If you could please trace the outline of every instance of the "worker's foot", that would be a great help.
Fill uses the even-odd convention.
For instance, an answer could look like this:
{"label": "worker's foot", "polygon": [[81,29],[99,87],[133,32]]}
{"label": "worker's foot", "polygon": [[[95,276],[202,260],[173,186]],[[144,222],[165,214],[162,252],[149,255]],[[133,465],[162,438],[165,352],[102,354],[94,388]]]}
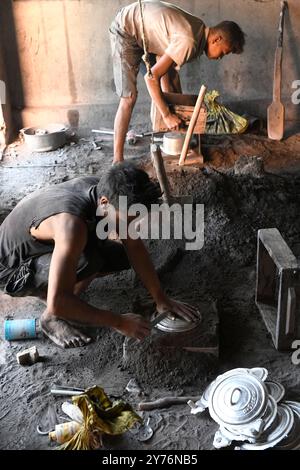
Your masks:
{"label": "worker's foot", "polygon": [[87,336],[63,320],[54,317],[49,315],[42,315],[41,320],[41,327],[44,334],[50,338],[54,343],[63,348],[68,348],[79,347],[84,346],[91,342],[91,338]]}

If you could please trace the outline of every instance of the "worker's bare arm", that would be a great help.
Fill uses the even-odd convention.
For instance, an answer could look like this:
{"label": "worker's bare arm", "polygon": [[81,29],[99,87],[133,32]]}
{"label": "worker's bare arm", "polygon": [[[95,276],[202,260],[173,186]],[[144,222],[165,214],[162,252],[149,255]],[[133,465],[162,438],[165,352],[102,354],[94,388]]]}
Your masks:
{"label": "worker's bare arm", "polygon": [[167,104],[164,99],[160,83],[161,78],[168,73],[168,72],[174,65],[173,60],[166,54],[164,54],[151,69],[152,77],[145,75],[145,81],[150,95],[153,100],[158,108],[165,122],[166,126],[170,129],[178,129],[180,125],[181,121],[176,115],[171,113]]}
{"label": "worker's bare arm", "polygon": [[161,313],[168,310],[187,320],[193,320],[199,318],[195,308],[184,303],[169,298],[164,292],[162,288],[158,277],[148,252],[141,239],[134,240],[127,236],[127,238],[122,240],[132,266],[151,295],[157,306],[157,311]]}
{"label": "worker's bare arm", "polygon": [[[78,217],[63,213],[48,219],[41,224],[38,230],[39,239],[48,240],[53,240],[54,246],[50,267],[48,283],[47,308],[46,314],[55,316],[64,320],[73,321],[87,325],[94,326],[108,326],[114,328],[124,334],[130,336],[141,338],[149,333],[148,325],[142,317],[130,313],[125,315],[116,314],[110,311],[96,308],[89,305],[74,295],[74,289],[76,282],[76,271],[79,259],[87,242],[87,228],[85,222]],[[37,236],[36,229],[33,236]]]}
{"label": "worker's bare arm", "polygon": [[162,91],[168,93],[182,93],[182,90],[180,78],[179,74],[175,68],[176,67],[171,67],[167,73],[163,76],[161,78],[160,82]]}

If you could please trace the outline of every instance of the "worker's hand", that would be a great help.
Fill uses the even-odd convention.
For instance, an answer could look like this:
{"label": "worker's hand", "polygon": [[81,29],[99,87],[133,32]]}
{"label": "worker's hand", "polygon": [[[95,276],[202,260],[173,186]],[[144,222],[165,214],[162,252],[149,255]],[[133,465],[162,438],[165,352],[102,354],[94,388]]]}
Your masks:
{"label": "worker's hand", "polygon": [[115,328],[117,331],[126,336],[135,338],[141,340],[150,335],[151,329],[150,322],[141,316],[133,313],[128,313],[120,316],[120,324],[118,328]]}
{"label": "worker's hand", "polygon": [[200,312],[194,307],[186,303],[182,302],[166,297],[164,301],[157,303],[157,309],[158,313],[162,313],[168,310],[174,314],[174,317],[177,316],[182,318],[187,321],[199,321],[200,316]]}
{"label": "worker's hand", "polygon": [[175,114],[169,113],[168,115],[163,118],[166,125],[170,130],[178,130],[182,122],[180,118]]}

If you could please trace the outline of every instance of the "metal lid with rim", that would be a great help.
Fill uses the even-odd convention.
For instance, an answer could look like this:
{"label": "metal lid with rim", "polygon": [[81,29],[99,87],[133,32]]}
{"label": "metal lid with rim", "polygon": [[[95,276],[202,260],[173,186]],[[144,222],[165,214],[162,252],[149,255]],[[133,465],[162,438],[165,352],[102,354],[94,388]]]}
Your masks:
{"label": "metal lid with rim", "polygon": [[240,448],[243,450],[264,450],[273,447],[284,439],[289,434],[293,427],[295,419],[294,414],[291,408],[284,404],[279,404],[278,409],[277,416],[271,427],[263,434],[255,444],[247,443],[241,444]]}
{"label": "metal lid with rim", "polygon": [[268,394],[265,385],[258,378],[251,374],[232,374],[218,380],[214,388],[210,393],[209,406],[210,416],[221,425],[245,425],[257,419],[262,417],[266,410],[268,402]]}
{"label": "metal lid with rim", "polygon": [[[231,433],[234,436],[238,435],[239,436],[243,436],[245,441],[250,439],[248,438],[254,438],[256,439],[264,432],[270,427],[276,418],[277,414],[277,403],[273,397],[269,396],[268,401],[267,407],[264,415],[260,419],[243,426],[226,426],[227,431]],[[238,440],[243,440],[241,439],[235,439]]]}
{"label": "metal lid with rim", "polygon": [[255,443],[256,439],[256,438],[252,436],[252,437],[238,433],[233,433],[232,430],[226,427],[220,425],[219,432],[223,436],[230,442],[229,446],[230,445],[232,441],[246,441],[248,440],[250,442]]}
{"label": "metal lid with rim", "polygon": [[300,402],[293,401],[289,400],[286,400],[282,403],[286,405],[287,405],[291,408],[300,416]]}
{"label": "metal lid with rim", "polygon": [[285,393],[285,389],[283,385],[277,382],[273,381],[266,381],[265,384],[267,388],[269,395],[271,395],[276,401],[278,404],[284,397]]}
{"label": "metal lid with rim", "polygon": [[199,320],[195,322],[193,321],[187,321],[183,319],[176,317],[173,319],[168,316],[165,318],[154,327],[162,331],[172,333],[170,332],[177,333],[189,331],[197,327],[201,321],[201,317],[199,317]]}
{"label": "metal lid with rim", "polygon": [[291,408],[294,414],[295,421],[293,427],[290,432],[288,436],[279,443],[275,448],[279,450],[300,450],[300,403],[291,401],[286,401],[282,403],[285,404]]}
{"label": "metal lid with rim", "polygon": [[249,373],[255,376],[259,379],[263,381],[265,381],[268,376],[268,370],[265,368],[260,367],[257,367],[249,369]]}

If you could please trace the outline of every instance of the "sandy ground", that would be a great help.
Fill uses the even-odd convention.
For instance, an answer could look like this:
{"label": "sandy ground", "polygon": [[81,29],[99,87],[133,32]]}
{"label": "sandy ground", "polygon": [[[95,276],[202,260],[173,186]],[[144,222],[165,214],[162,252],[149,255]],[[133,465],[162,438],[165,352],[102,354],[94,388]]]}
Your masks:
{"label": "sandy ground", "polygon": [[[262,135],[249,135],[233,137],[206,137],[203,141],[203,152],[206,158],[205,168],[194,171],[173,171],[170,177],[173,194],[193,194],[194,201],[205,205],[205,246],[199,252],[183,252],[181,244],[156,241],[150,244],[150,250],[164,286],[169,294],[193,302],[216,302],[220,320],[220,361],[197,353],[155,351],[146,343],[132,350],[127,369],[122,366],[122,336],[108,329],[93,330],[94,343],[84,348],[63,351],[43,337],[29,341],[8,342],[0,337],[0,449],[51,449],[48,438],[37,434],[36,427],[39,423],[45,424],[48,406],[53,404],[59,416],[62,399],[51,396],[50,389],[54,383],[86,388],[95,384],[102,386],[111,398],[121,398],[131,403],[134,408],[142,400],[171,395],[200,395],[204,388],[217,374],[230,368],[263,366],[269,370],[270,377],[283,383],[291,397],[300,397],[300,379],[299,368],[291,363],[291,352],[277,352],[254,304],[255,284],[256,235],[259,228],[277,227],[297,256],[300,257],[300,135],[296,134],[279,143],[271,142]],[[94,150],[91,142],[81,141],[77,144],[46,154],[30,154],[23,146],[9,147],[0,166],[0,190],[2,219],[22,197],[35,189],[81,175],[98,174],[111,164],[112,146],[110,140],[106,140],[101,151]],[[144,418],[150,416],[155,432],[151,440],[141,444],[130,431],[120,438],[105,439],[105,449],[212,449],[213,436],[217,426],[206,413],[196,416],[191,415],[188,407],[184,405],[145,413]],[[123,313],[137,309],[138,303],[149,302],[146,292],[131,271],[95,280],[83,297],[94,306],[107,307]],[[0,295],[1,332],[5,318],[38,318],[43,309],[43,304],[34,298],[14,299]],[[233,166],[241,155],[263,157],[267,174],[259,178],[249,175],[234,175]],[[19,351],[35,344],[44,360],[30,367],[22,367],[17,364],[15,355]],[[148,146],[146,142],[127,149],[128,154],[134,157],[141,156],[149,169]],[[141,389],[139,397],[124,390],[131,378],[135,378]]]}

